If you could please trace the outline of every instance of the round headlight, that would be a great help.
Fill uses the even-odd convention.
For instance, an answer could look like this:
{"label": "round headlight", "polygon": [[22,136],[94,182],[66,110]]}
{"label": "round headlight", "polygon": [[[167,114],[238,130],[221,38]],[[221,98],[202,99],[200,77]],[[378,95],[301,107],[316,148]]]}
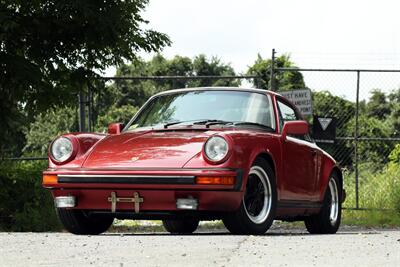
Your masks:
{"label": "round headlight", "polygon": [[222,160],[227,156],[229,148],[228,142],[222,137],[220,136],[214,136],[210,138],[209,138],[206,143],[204,149],[205,154],[206,156],[210,161],[217,162]]}
{"label": "round headlight", "polygon": [[56,161],[59,162],[63,162],[69,159],[71,156],[73,152],[73,145],[70,139],[69,139],[65,137],[60,137],[54,141],[52,145],[50,150],[52,158]]}

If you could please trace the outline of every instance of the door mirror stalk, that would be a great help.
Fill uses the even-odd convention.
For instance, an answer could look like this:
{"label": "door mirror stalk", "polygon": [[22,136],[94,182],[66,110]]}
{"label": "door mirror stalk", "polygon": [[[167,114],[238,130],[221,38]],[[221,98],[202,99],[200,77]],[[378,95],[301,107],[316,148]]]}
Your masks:
{"label": "door mirror stalk", "polygon": [[116,134],[120,134],[121,133],[124,126],[124,124],[122,123],[110,123],[108,127],[108,134],[112,134],[112,135]]}

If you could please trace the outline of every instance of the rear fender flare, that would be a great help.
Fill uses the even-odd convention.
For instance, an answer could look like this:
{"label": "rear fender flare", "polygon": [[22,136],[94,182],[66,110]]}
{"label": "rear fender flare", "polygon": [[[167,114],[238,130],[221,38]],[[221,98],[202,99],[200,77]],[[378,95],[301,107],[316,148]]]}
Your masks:
{"label": "rear fender flare", "polygon": [[343,190],[343,178],[342,173],[339,167],[333,162],[329,160],[325,160],[323,164],[323,167],[321,177],[321,182],[319,188],[319,201],[323,202],[325,194],[328,187],[329,179],[330,178],[332,173],[336,172],[341,182],[341,187]]}

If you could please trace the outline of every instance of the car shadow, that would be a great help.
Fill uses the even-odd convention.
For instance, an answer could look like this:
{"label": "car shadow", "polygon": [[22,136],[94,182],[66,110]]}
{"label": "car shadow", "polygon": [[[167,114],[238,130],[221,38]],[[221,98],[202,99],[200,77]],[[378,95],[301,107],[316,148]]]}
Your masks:
{"label": "car shadow", "polygon": [[[234,235],[228,232],[222,232],[206,231],[204,232],[197,232],[190,234],[172,234],[165,232],[142,232],[134,233],[130,232],[116,233],[105,233],[101,236],[119,237],[124,236],[130,237],[128,236],[144,236],[142,237],[155,236],[165,237],[172,236],[200,236],[198,237],[205,236],[251,236],[249,235]],[[263,235],[255,235],[260,237],[263,236],[268,237],[268,236],[272,237],[283,236],[302,236],[307,237],[324,236],[322,235],[314,234],[310,234],[306,232],[302,232],[290,231],[284,230],[286,231],[274,231],[268,232]],[[382,234],[381,232],[373,231],[366,231],[341,231],[335,234],[336,236],[359,235],[369,235]]]}

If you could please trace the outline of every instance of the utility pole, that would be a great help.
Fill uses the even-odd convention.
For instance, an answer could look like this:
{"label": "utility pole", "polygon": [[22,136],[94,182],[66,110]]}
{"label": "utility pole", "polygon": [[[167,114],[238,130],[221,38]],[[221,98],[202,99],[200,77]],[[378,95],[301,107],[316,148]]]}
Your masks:
{"label": "utility pole", "polygon": [[272,91],[276,91],[275,87],[274,70],[275,60],[275,56],[276,52],[275,49],[272,49],[271,65],[270,68],[270,90]]}

